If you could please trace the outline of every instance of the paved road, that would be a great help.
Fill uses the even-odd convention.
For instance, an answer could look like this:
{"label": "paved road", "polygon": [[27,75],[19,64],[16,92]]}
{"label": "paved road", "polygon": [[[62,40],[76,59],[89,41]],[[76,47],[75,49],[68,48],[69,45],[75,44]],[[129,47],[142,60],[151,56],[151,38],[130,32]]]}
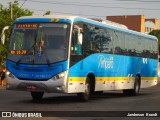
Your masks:
{"label": "paved road", "polygon": [[[107,92],[102,95],[95,95],[87,102],[80,102],[75,94],[58,94],[46,93],[41,101],[33,101],[31,97],[29,92],[15,91],[9,91],[4,89],[6,88],[0,88],[0,111],[129,111],[129,113],[132,113],[132,111],[160,111],[160,84],[157,84],[159,85],[149,88],[145,89],[141,89],[141,92],[139,96],[125,96],[120,92],[111,91]],[[67,117],[59,118],[61,117],[49,118],[50,117],[45,118],[46,120],[55,119],[61,120],[80,119],[84,119],[83,112],[80,112],[81,115],[82,113],[82,117],[72,117]],[[91,117],[85,117],[85,119],[92,120],[105,120],[106,118],[106,117],[93,117],[89,116]],[[131,118],[127,118],[121,117],[119,118],[124,120],[129,119],[134,120],[134,119],[139,120],[143,119],[138,117]],[[160,116],[159,118],[155,117],[154,118],[149,117],[145,119],[151,120],[154,119],[160,119]],[[113,112],[113,114],[119,114],[119,112]],[[108,118],[106,119],[116,119],[113,117],[112,118]],[[2,118],[7,120],[10,118]],[[97,113],[90,113],[95,115]],[[12,118],[12,120],[16,119],[18,118]],[[33,120],[36,120],[36,118],[33,118]],[[22,119],[21,117],[17,120]],[[61,112],[62,114],[63,116],[63,112]]]}

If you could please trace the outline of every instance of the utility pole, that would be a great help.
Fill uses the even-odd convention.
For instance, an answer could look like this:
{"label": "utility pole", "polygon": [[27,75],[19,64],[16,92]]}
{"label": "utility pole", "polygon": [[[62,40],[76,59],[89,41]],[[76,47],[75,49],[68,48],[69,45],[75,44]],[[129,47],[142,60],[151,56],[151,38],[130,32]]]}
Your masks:
{"label": "utility pole", "polygon": [[10,15],[11,21],[13,18],[13,9],[12,2],[10,2]]}

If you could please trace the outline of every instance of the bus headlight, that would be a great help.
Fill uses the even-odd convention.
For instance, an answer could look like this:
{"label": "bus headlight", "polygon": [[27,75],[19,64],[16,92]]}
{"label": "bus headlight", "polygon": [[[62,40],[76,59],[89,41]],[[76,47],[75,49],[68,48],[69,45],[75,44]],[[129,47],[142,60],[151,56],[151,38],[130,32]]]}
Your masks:
{"label": "bus headlight", "polygon": [[66,75],[66,71],[65,71],[63,72],[62,72],[56,75],[51,79],[53,80],[57,80],[62,78]]}
{"label": "bus headlight", "polygon": [[16,78],[15,77],[11,72],[7,70],[6,73],[6,75],[12,78]]}

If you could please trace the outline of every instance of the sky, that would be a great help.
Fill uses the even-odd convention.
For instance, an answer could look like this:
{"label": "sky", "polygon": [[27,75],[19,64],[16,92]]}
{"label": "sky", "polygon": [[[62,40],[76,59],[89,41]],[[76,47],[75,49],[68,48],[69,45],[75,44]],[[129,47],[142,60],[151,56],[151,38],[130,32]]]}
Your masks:
{"label": "sky", "polygon": [[[156,18],[160,20],[160,0],[18,0],[19,2],[19,6],[24,9],[28,9],[34,12],[34,15],[42,15],[47,11],[51,11],[51,14],[59,14],[76,15],[88,18],[100,18],[104,19],[107,17],[106,16],[125,15],[143,15],[147,18]],[[0,4],[1,4],[6,8],[8,8],[9,5],[7,4],[10,2],[14,2],[14,0],[0,0]]]}

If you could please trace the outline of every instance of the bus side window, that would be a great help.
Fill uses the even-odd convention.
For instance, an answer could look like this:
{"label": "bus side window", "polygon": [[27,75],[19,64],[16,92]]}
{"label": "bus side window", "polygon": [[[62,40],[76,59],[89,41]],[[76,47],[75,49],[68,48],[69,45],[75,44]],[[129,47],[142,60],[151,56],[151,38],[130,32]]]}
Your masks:
{"label": "bus side window", "polygon": [[102,31],[100,35],[101,41],[101,52],[104,53],[110,53],[111,55],[112,51],[112,38],[109,32],[109,30],[103,30],[103,33]]}
{"label": "bus side window", "polygon": [[84,51],[84,56],[86,57],[90,55],[95,53],[99,53],[100,51],[100,31],[99,27],[98,27],[91,25],[85,25],[83,26],[84,34],[84,47],[85,45],[84,49],[85,53]]}
{"label": "bus side window", "polygon": [[90,40],[91,42],[91,32],[89,26],[90,25],[85,25],[85,23],[83,27],[84,31],[84,47],[85,45],[84,50],[85,48],[84,56],[86,57],[90,55],[91,53],[90,47],[91,43]]}

